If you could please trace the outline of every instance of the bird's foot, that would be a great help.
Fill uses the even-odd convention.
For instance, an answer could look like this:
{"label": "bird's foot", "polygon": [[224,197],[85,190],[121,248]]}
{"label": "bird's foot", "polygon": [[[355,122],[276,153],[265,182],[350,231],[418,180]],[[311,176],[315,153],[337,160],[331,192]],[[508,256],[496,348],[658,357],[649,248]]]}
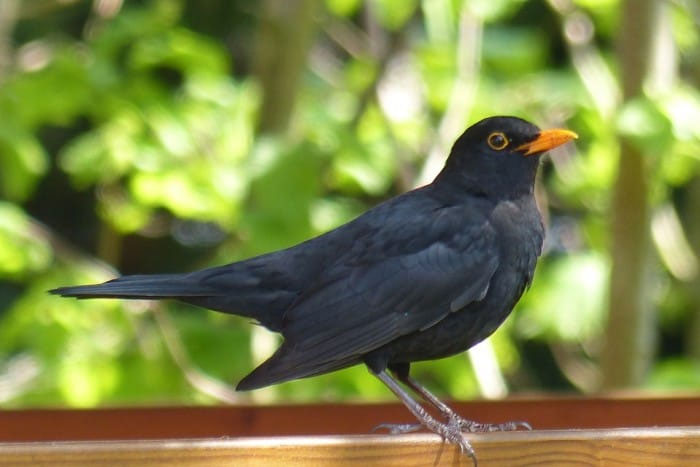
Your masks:
{"label": "bird's foot", "polygon": [[426,420],[426,424],[394,424],[384,423],[376,426],[372,431],[384,429],[388,430],[390,434],[395,435],[409,433],[425,429],[437,434],[444,440],[459,447],[462,454],[468,455],[476,466],[477,462],[474,450],[471,445],[465,438],[462,433],[462,429],[457,420],[451,420],[447,423],[439,422],[431,418]]}
{"label": "bird's foot", "polygon": [[387,430],[390,434],[395,435],[415,432],[420,430],[424,428],[423,425],[418,423],[414,424],[399,424],[383,423],[376,426],[372,429],[372,433],[381,430]]}
{"label": "bird's foot", "polygon": [[459,426],[461,432],[484,432],[507,431],[515,431],[523,428],[531,432],[532,428],[527,422],[521,421],[512,421],[499,424],[489,424],[481,423],[466,419],[453,413],[449,418],[449,424]]}
{"label": "bird's foot", "polygon": [[[468,432],[472,433],[477,432],[515,431],[522,429],[532,431],[531,425],[523,421],[511,421],[499,424],[489,424],[481,423],[466,419],[456,414],[453,414],[448,417],[448,426],[457,426],[461,432]],[[391,435],[410,433],[418,431],[426,427],[420,423],[412,424],[398,424],[382,423],[373,428],[372,431],[387,430]]]}
{"label": "bird's foot", "polygon": [[435,421],[433,426],[425,426],[431,431],[441,436],[443,440],[458,446],[462,454],[466,454],[472,459],[474,467],[477,467],[477,461],[474,449],[462,433],[460,426],[452,423],[452,420],[448,423],[443,423]]}

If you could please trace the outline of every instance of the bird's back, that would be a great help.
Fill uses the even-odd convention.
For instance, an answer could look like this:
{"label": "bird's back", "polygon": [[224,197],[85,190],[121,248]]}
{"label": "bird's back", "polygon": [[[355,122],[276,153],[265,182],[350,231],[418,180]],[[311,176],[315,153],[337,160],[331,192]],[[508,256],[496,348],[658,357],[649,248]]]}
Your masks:
{"label": "bird's back", "polygon": [[287,311],[302,297],[309,297],[320,291],[324,285],[340,276],[350,276],[353,270],[398,254],[403,250],[418,248],[417,244],[426,244],[439,233],[431,233],[431,215],[441,207],[440,201],[430,196],[430,185],[410,191],[376,206],[348,223],[326,233],[286,249],[258,256],[239,262],[195,272],[183,276],[188,283],[195,284],[210,292],[206,294],[173,297],[189,303],[219,311],[254,318],[269,329],[286,334],[283,319]]}

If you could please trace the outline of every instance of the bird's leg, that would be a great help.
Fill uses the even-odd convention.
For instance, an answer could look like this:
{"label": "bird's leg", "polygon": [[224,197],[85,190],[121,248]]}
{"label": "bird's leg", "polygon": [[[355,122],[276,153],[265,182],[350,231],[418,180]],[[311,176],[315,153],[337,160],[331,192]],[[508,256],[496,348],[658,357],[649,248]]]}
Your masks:
{"label": "bird's leg", "polygon": [[410,366],[406,364],[396,365],[389,367],[398,379],[416,393],[420,395],[423,399],[433,405],[450,423],[459,426],[461,431],[476,432],[509,431],[517,430],[519,428],[532,429],[528,422],[516,421],[507,422],[500,424],[484,424],[463,418],[431,392],[417,381],[410,376],[409,371]]}
{"label": "bird's leg", "polygon": [[[419,421],[425,428],[439,435],[444,439],[460,447],[461,452],[470,456],[476,466],[476,459],[474,451],[469,442],[465,439],[459,426],[449,423],[444,423],[440,422],[434,418],[413,398],[401,387],[399,383],[388,374],[384,369],[375,374],[404,404],[408,409]],[[385,424],[378,427],[385,427],[390,429],[392,433],[402,433],[408,431],[415,431],[412,425],[389,425]],[[409,430],[404,430],[407,426]]]}

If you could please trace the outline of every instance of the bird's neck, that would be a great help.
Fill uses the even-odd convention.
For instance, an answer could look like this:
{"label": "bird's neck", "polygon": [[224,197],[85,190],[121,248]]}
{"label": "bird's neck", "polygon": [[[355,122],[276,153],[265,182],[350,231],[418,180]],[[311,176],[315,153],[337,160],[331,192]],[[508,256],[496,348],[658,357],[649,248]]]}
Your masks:
{"label": "bird's neck", "polygon": [[440,188],[439,191],[454,197],[469,196],[484,197],[495,201],[499,200],[518,199],[525,197],[530,197],[534,195],[534,185],[538,166],[524,166],[521,173],[508,172],[495,173],[495,171],[489,171],[490,173],[478,173],[471,171],[450,170],[447,166],[440,173],[433,182],[435,186],[448,188]]}

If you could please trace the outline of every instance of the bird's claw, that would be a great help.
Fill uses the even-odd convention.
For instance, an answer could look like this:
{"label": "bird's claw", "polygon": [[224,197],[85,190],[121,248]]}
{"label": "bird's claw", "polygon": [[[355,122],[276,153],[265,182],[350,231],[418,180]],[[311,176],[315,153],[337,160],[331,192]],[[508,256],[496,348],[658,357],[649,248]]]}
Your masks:
{"label": "bird's claw", "polygon": [[475,467],[477,466],[477,461],[474,449],[464,436],[463,437],[461,426],[457,420],[452,419],[447,423],[443,423],[435,421],[429,424],[397,424],[383,423],[374,427],[372,432],[383,429],[388,430],[390,434],[396,435],[414,432],[423,429],[427,429],[437,434],[444,440],[459,447],[461,453],[469,456],[472,460]]}
{"label": "bird's claw", "polygon": [[[461,418],[461,417],[450,418],[448,425],[459,426],[461,432],[485,432],[508,431],[516,431],[522,428],[531,431],[531,427],[527,422],[517,421],[508,422],[500,424],[484,424]],[[387,430],[391,435],[410,433],[418,431],[425,427],[420,424],[399,424],[383,423],[374,427],[371,431],[374,432],[381,430]]]}
{"label": "bird's claw", "polygon": [[476,422],[471,420],[465,419],[457,415],[455,415],[450,417],[450,423],[459,426],[462,432],[485,432],[508,431],[516,431],[523,427],[526,430],[531,431],[532,429],[531,425],[523,421],[513,421],[497,424],[488,424]]}
{"label": "bird's claw", "polygon": [[389,431],[390,434],[395,435],[415,432],[423,428],[423,425],[419,424],[399,424],[383,423],[376,426],[372,429],[372,432],[385,429]]}
{"label": "bird's claw", "polygon": [[461,453],[467,455],[472,459],[474,467],[477,467],[477,460],[475,452],[469,441],[465,438],[459,425],[454,425],[451,420],[449,423],[438,423],[434,426],[429,428],[429,429],[442,437],[446,441],[459,447]]}
{"label": "bird's claw", "polygon": [[[454,414],[448,417],[448,422],[446,426],[456,427],[461,432],[471,432],[469,433],[482,432],[516,431],[522,428],[528,431],[532,430],[531,424],[523,421],[511,421],[498,424],[489,424],[481,423],[466,419]],[[426,427],[420,423],[414,424],[401,424],[383,423],[374,427],[371,431],[374,432],[381,430],[387,430],[390,434],[394,435],[410,433],[418,431]]]}

